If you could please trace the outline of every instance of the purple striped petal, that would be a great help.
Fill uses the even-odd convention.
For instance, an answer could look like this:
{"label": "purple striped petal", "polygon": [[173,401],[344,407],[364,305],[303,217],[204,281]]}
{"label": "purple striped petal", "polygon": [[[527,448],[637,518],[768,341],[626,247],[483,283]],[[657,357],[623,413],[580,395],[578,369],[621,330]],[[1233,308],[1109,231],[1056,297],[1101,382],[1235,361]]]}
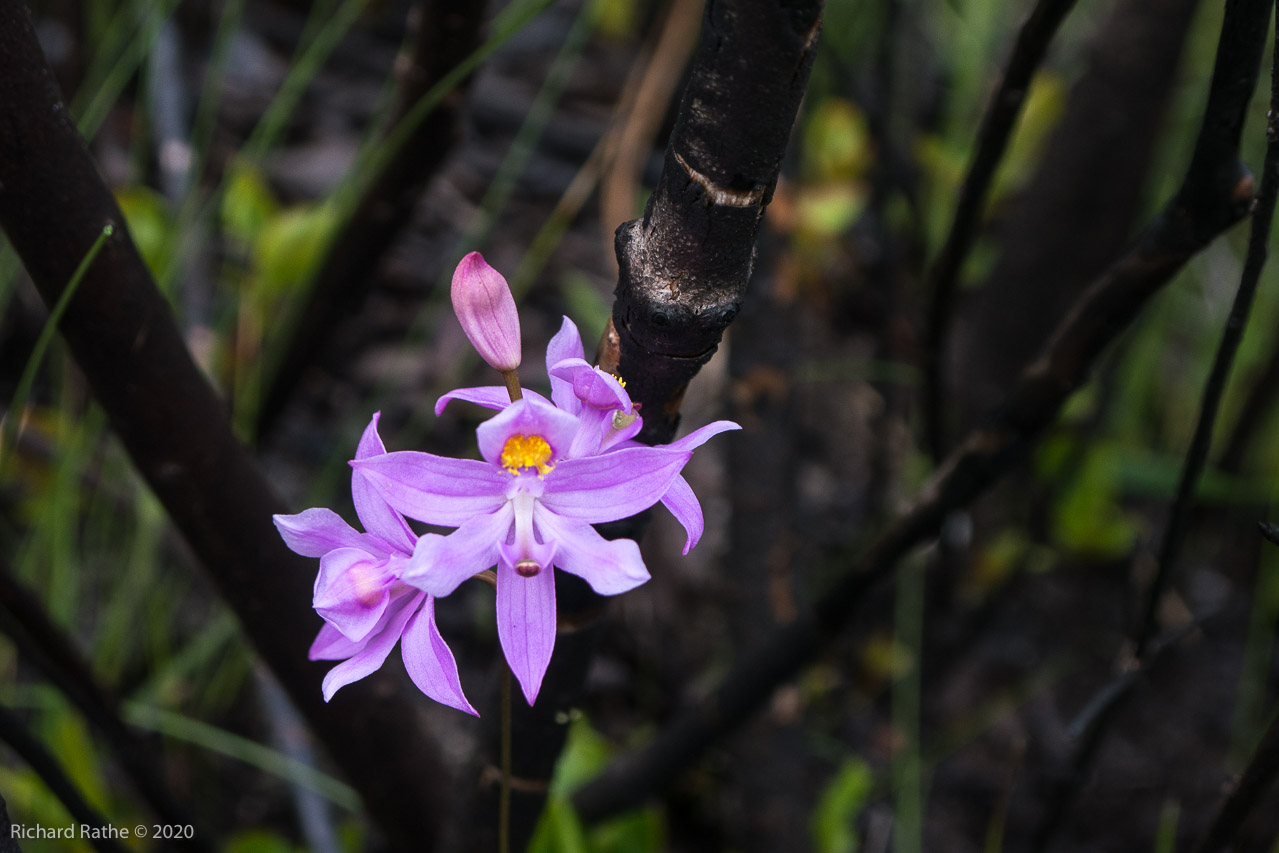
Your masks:
{"label": "purple striped petal", "polygon": [[439,632],[434,615],[434,599],[427,595],[423,604],[410,619],[403,632],[401,650],[406,669],[412,680],[425,695],[440,703],[479,717],[478,713],[467,700],[462,689],[454,656]]}
{"label": "purple striped petal", "polygon": [[699,542],[704,530],[704,518],[700,504],[692,488],[682,475],[677,477],[660,501],[686,530],[686,540],[682,553],[686,555]]}
{"label": "purple striped petal", "polygon": [[352,466],[366,476],[386,501],[396,510],[410,517],[428,523],[454,527],[479,514],[492,512],[505,502],[503,494],[511,475],[479,460],[454,459],[416,451],[400,451],[379,456],[353,461]]}
{"label": "purple striped petal", "polygon": [[[575,358],[584,360],[584,351],[578,329],[566,315],[560,329],[547,345],[546,366],[549,374],[553,366],[567,359]],[[572,414],[577,414],[581,408],[581,402],[573,392],[572,383],[551,374],[550,379],[554,404],[559,408]]]}
{"label": "purple striped petal", "polygon": [[672,452],[660,448],[634,447],[591,457],[562,461],[545,479],[545,490],[538,502],[560,516],[590,523],[600,523],[629,517],[659,502],[692,454]]}
{"label": "purple striped petal", "polygon": [[650,576],[643,561],[638,545],[630,539],[606,540],[588,524],[559,518],[545,508],[538,506],[535,510],[535,521],[544,537],[553,540],[557,546],[555,563],[560,569],[583,578],[599,595],[613,595],[628,591],[647,581]]}
{"label": "purple striped petal", "polygon": [[552,654],[556,636],[556,613],[554,571],[545,570],[530,578],[520,577],[512,567],[503,562],[497,568],[497,611],[499,639],[512,673],[520,684],[527,702],[532,705],[535,701]]}
{"label": "purple striped petal", "polygon": [[[528,396],[510,405],[503,411],[481,424],[477,429],[477,439],[482,457],[495,466],[500,465],[501,456],[508,439],[516,435],[541,436],[552,448],[552,459],[562,459],[567,455],[579,423],[576,417],[555,407],[543,398]],[[509,479],[510,474],[503,474],[499,467],[492,470]]]}
{"label": "purple striped petal", "polygon": [[322,660],[345,660],[362,650],[368,641],[368,637],[358,643],[350,640],[334,627],[326,622],[321,628],[308,653],[308,658],[313,661]]}
{"label": "purple striped petal", "polygon": [[513,512],[507,502],[495,512],[487,515],[474,516],[448,535],[428,534],[421,538],[403,578],[405,582],[436,596],[448,595],[467,579],[497,563],[499,543],[506,542],[513,522]]}
{"label": "purple striped petal", "polygon": [[323,695],[326,702],[330,701],[337,690],[346,685],[363,678],[380,668],[403,632],[405,624],[425,596],[419,593],[415,595],[401,595],[389,606],[382,625],[372,631],[363,647],[347,660],[337,665],[326,674],[322,684]]}
{"label": "purple striped petal", "polygon": [[329,508],[312,508],[295,515],[276,514],[272,517],[276,527],[288,547],[300,555],[308,557],[322,557],[332,550],[349,547],[367,549],[370,544],[367,537],[355,530]]}
{"label": "purple striped petal", "polygon": [[[416,541],[416,537],[400,514],[393,509],[359,470],[354,470],[352,476],[352,494],[357,515],[367,532],[381,539],[394,550],[410,554]],[[373,415],[361,438],[354,459],[365,459],[386,454],[386,449],[376,430],[380,417],[380,412]]]}

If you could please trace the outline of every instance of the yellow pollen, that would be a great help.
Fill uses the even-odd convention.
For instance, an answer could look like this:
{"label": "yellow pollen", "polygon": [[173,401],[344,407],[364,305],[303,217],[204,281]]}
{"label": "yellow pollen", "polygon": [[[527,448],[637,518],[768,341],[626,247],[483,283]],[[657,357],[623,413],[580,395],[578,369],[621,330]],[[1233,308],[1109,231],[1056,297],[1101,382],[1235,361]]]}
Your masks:
{"label": "yellow pollen", "polygon": [[540,436],[516,434],[508,438],[503,448],[500,459],[502,467],[515,475],[524,469],[535,468],[542,477],[554,468],[549,462],[552,456],[552,449],[546,440]]}
{"label": "yellow pollen", "polygon": [[627,384],[625,380],[617,373],[610,373],[611,376],[616,379],[621,387],[625,388]]}

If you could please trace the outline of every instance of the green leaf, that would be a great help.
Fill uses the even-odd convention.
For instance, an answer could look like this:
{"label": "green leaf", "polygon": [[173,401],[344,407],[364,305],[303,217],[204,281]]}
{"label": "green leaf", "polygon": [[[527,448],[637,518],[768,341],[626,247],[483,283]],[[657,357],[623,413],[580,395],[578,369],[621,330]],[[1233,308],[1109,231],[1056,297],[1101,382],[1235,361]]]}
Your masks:
{"label": "green leaf", "polygon": [[561,797],[550,797],[529,846],[529,853],[587,853],[590,849],[587,844],[584,828],[568,801]]}
{"label": "green leaf", "polygon": [[280,204],[268,186],[260,170],[248,165],[237,162],[232,165],[226,178],[220,213],[222,230],[229,239],[247,250],[254,248],[260,235],[270,221],[280,214]]}
{"label": "green leaf", "polygon": [[172,228],[172,216],[167,203],[163,196],[148,187],[137,186],[122,188],[116,191],[115,196],[133,240],[152,275],[157,277],[168,261],[175,235]]}
{"label": "green leaf", "polygon": [[842,764],[819,798],[810,820],[810,829],[814,850],[818,853],[854,853],[858,848],[858,841],[854,826],[855,820],[868,801],[873,787],[873,773],[867,763],[859,758],[851,757]]}
{"label": "green leaf", "polygon": [[315,266],[320,260],[336,225],[336,217],[333,208],[327,205],[291,207],[266,221],[254,249],[254,260],[258,275],[259,297],[266,303],[290,292],[309,281]]}

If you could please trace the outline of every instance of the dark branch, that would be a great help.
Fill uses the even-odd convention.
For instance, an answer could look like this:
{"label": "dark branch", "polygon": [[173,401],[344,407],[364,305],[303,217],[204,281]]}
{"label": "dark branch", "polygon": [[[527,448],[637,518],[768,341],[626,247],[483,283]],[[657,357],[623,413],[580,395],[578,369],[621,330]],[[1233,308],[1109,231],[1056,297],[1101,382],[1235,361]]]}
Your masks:
{"label": "dark branch", "polygon": [[[1219,408],[1250,314],[1261,272],[1267,257],[1267,246],[1279,183],[1276,171],[1279,167],[1279,116],[1279,87],[1272,82],[1270,112],[1267,127],[1267,145],[1261,187],[1255,202],[1251,233],[1240,283],[1202,397],[1200,413],[1186,458],[1159,552],[1157,573],[1146,596],[1145,608],[1136,636],[1136,653],[1140,656],[1148,639],[1157,631],[1157,612],[1159,601],[1172,579],[1189,524],[1193,496],[1206,463]],[[1260,57],[1264,44],[1264,21],[1261,16],[1268,13],[1269,4],[1255,0],[1256,13],[1246,21],[1250,27],[1240,34],[1240,49]],[[1250,80],[1240,80],[1232,93],[1246,102],[1255,86],[1255,76]],[[1216,151],[1202,156],[1219,156]]]}
{"label": "dark branch", "polygon": [[668,440],[674,435],[681,397],[689,381],[714,353],[725,330],[737,313],[752,270],[756,237],[765,206],[770,202],[793,122],[811,69],[821,16],[821,2],[780,3],[775,0],[724,0],[708,3],[701,39],[667,152],[662,176],[643,217],[618,228],[615,243],[620,272],[612,318],[619,346],[617,366],[644,415],[643,440],[652,443]]}
{"label": "dark branch", "polygon": [[[462,133],[459,118],[470,77],[466,78],[423,119],[417,121],[406,139],[370,178],[358,202],[333,236],[320,262],[284,353],[262,399],[259,433],[268,432],[297,389],[300,379],[339,324],[356,310],[369,290],[377,265],[409,222],[414,206],[427,184],[443,164]],[[415,104],[477,48],[486,4],[472,0],[426,0],[417,7],[413,50],[404,59],[394,118],[387,133],[405,121]]]}
{"label": "dark branch", "polygon": [[928,361],[925,374],[925,412],[928,446],[936,461],[945,457],[946,446],[943,410],[945,400],[944,377],[944,357],[946,328],[951,316],[960,270],[979,232],[988,191],[1028,92],[1030,83],[1062,21],[1075,5],[1076,0],[1040,0],[1021,28],[999,85],[982,120],[973,157],[961,189],[950,231],[930,272],[931,301],[926,332]]}
{"label": "dark branch", "polygon": [[108,223],[117,223],[115,233],[94,261],[63,317],[59,329],[135,464],[210,573],[249,637],[392,841],[402,848],[429,846],[444,797],[436,753],[422,731],[412,696],[391,676],[371,678],[348,689],[329,707],[320,700],[321,665],[307,663],[308,643],[319,623],[309,609],[314,563],[289,552],[275,532],[270,516],[287,509],[231,432],[222,403],[191,360],[162,295],[157,290],[124,227],[120,212],[67,114],[40,50],[28,13],[19,0],[0,0],[0,161],[0,224],[47,304],[54,305],[79,260]]}
{"label": "dark branch", "polygon": [[868,588],[892,575],[899,560],[913,548],[936,535],[947,516],[975,499],[1018,463],[1027,447],[1055,418],[1066,400],[1086,379],[1094,361],[1185,262],[1215,236],[1246,215],[1252,199],[1253,179],[1238,161],[1238,140],[1260,61],[1260,43],[1249,27],[1261,29],[1269,6],[1261,0],[1235,1],[1228,6],[1216,66],[1196,150],[1182,187],[1124,256],[1090,287],[1074,310],[1065,318],[1037,360],[1025,368],[1012,393],[987,427],[975,430],[939,469],[910,509],[896,519],[813,610],[768,637],[734,667],[723,683],[703,701],[679,717],[645,750],[618,763],[578,793],[573,802],[584,820],[595,821],[644,802],[713,743],[747,718],[781,685],[808,663],[831,636],[850,620]]}

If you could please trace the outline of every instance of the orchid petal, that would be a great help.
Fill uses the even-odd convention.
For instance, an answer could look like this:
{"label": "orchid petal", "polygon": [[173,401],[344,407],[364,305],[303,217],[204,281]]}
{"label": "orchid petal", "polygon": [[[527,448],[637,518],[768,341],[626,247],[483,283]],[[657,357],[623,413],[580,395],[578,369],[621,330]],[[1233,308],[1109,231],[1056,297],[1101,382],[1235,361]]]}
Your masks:
{"label": "orchid petal", "polygon": [[684,437],[666,445],[659,445],[658,448],[676,451],[691,451],[702,445],[712,437],[725,431],[740,430],[741,426],[735,422],[724,420],[720,420],[702,427]]}
{"label": "orchid petal", "polygon": [[298,514],[289,515],[279,514],[273,516],[274,523],[287,546],[296,553],[308,557],[321,557],[333,550],[346,547],[365,548],[369,545],[367,538],[354,529],[329,508],[310,508]]}
{"label": "orchid petal", "polygon": [[[576,417],[555,407],[543,398],[528,396],[512,404],[503,411],[481,424],[477,429],[477,439],[482,457],[494,465],[500,465],[501,456],[508,440],[515,435],[540,436],[549,444],[552,451],[552,459],[562,459],[567,455],[579,422]],[[498,476],[510,476],[500,473],[500,469],[489,469],[498,472]]]}
{"label": "orchid petal", "polygon": [[616,427],[618,412],[610,413],[610,419],[604,430],[600,446],[600,452],[611,450],[632,439],[639,433],[643,426],[643,419],[637,412],[633,411],[623,416],[630,422],[620,428]]}
{"label": "orchid petal", "polygon": [[510,478],[505,472],[478,460],[454,459],[416,451],[399,451],[379,456],[353,461],[352,466],[368,477],[377,490],[394,509],[408,516],[430,524],[458,526],[478,514],[492,512],[504,502],[503,492]]}
{"label": "orchid petal", "polygon": [[642,584],[650,578],[637,544],[629,539],[606,540],[588,524],[557,517],[544,507],[538,506],[535,510],[535,521],[545,537],[554,541],[557,547],[555,563],[560,569],[583,578],[599,595],[613,595],[628,591]]}
{"label": "orchid petal", "polygon": [[[352,494],[357,515],[367,532],[381,539],[394,550],[411,553],[416,537],[401,515],[392,508],[360,471],[356,470],[352,476]],[[360,440],[355,456],[356,460],[385,455],[386,449],[377,431],[380,415],[380,411],[373,415]]]}
{"label": "orchid petal", "polygon": [[682,475],[675,479],[671,486],[660,501],[686,530],[686,540],[682,553],[686,555],[699,542],[704,530],[704,518],[700,504],[693,490]]}
{"label": "orchid petal", "polygon": [[552,654],[556,637],[556,613],[554,572],[545,570],[530,578],[520,577],[508,563],[501,562],[497,570],[497,614],[499,639],[512,673],[519,682],[528,703],[533,705]]}
{"label": "orchid petal", "polygon": [[[492,410],[502,410],[511,404],[508,389],[504,386],[484,386],[479,387],[456,389],[442,396],[437,400],[434,410],[437,417],[441,414],[449,402],[453,400],[459,400],[472,403]],[[534,391],[524,388],[522,392],[525,397],[535,397],[547,402],[546,398]]]}
{"label": "orchid petal", "polygon": [[467,337],[484,360],[499,371],[510,371],[519,366],[521,358],[520,331],[517,309],[507,282],[503,276],[485,262],[479,252],[471,252],[460,261],[452,277],[451,299],[454,310]]}
{"label": "orchid petal", "polygon": [[441,635],[434,617],[434,598],[424,594],[424,602],[407,623],[401,641],[401,651],[406,669],[412,680],[425,695],[437,702],[479,717],[463,693],[456,663],[453,654]]}
{"label": "orchid petal", "polygon": [[324,698],[327,703],[341,687],[363,678],[380,668],[403,632],[404,626],[422,599],[415,595],[402,595],[388,609],[384,626],[371,632],[364,647],[347,660],[337,665],[326,674],[322,684]]}
{"label": "orchid petal", "polygon": [[540,504],[561,516],[591,523],[600,523],[628,517],[646,509],[659,501],[690,457],[691,453],[673,453],[660,448],[633,447],[597,456],[562,461],[546,478],[544,494],[539,498]]}
{"label": "orchid petal", "polygon": [[[580,335],[577,328],[569,318],[565,315],[560,329],[547,345],[546,364],[548,374],[554,365],[571,358],[584,359],[584,351]],[[550,379],[554,404],[561,409],[576,415],[581,409],[581,402],[573,392],[572,383],[551,374]]]}
{"label": "orchid petal", "polygon": [[632,407],[630,397],[618,379],[582,359],[565,359],[549,369],[550,375],[570,382],[575,396],[584,403],[594,408],[609,410],[621,408],[629,411]]}
{"label": "orchid petal", "polygon": [[315,583],[313,605],[318,614],[354,642],[361,640],[374,628],[387,608],[389,589],[395,578],[383,560],[379,560],[363,550],[354,548],[339,548],[321,557],[319,574]]}
{"label": "orchid petal", "polygon": [[403,579],[407,583],[436,596],[448,595],[467,579],[492,566],[498,561],[498,545],[506,540],[513,522],[513,512],[507,502],[495,512],[487,515],[474,516],[448,535],[428,534],[420,539]]}
{"label": "orchid petal", "polygon": [[308,653],[308,658],[313,661],[320,660],[345,660],[362,650],[368,641],[368,636],[358,642],[354,642],[347,638],[336,628],[326,622],[321,628]]}

